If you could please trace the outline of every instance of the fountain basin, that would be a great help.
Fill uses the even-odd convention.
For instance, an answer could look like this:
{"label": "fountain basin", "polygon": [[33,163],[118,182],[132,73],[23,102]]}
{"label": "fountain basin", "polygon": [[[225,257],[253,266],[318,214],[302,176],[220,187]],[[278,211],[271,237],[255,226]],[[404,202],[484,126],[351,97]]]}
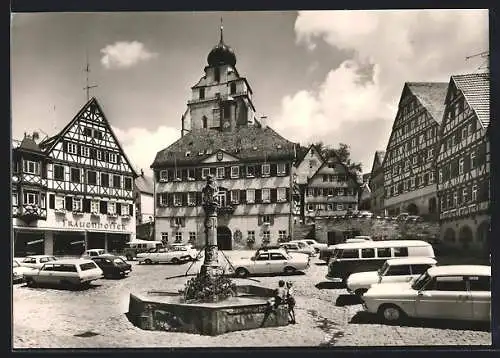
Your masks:
{"label": "fountain basin", "polygon": [[282,305],[273,310],[269,310],[267,300],[274,295],[274,290],[254,285],[239,285],[237,289],[237,295],[219,302],[191,303],[182,302],[182,295],[174,292],[160,291],[130,294],[128,318],[136,326],[145,330],[168,331],[183,332],[214,336],[233,331],[254,329],[264,327],[288,326],[288,305]]}

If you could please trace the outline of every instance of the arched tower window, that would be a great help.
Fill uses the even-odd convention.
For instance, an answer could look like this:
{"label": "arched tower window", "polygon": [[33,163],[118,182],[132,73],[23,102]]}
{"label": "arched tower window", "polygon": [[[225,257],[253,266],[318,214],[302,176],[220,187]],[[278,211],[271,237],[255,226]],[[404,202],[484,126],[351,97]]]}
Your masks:
{"label": "arched tower window", "polygon": [[202,118],[202,127],[206,129],[207,127],[207,118],[208,117],[204,116]]}
{"label": "arched tower window", "polygon": [[214,68],[214,80],[217,82],[221,81],[220,80],[220,71],[219,67],[215,67],[217,68]]}

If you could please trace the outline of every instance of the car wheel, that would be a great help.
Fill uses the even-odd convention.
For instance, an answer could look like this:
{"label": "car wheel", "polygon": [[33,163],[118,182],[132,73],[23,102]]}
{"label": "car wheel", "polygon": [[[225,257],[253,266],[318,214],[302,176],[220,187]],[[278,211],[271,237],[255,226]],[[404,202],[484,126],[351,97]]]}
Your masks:
{"label": "car wheel", "polygon": [[150,259],[146,259],[144,262],[144,263],[149,265],[153,263],[152,262]]}
{"label": "car wheel", "polygon": [[171,263],[175,264],[179,264],[180,262],[180,260],[179,259],[174,257],[171,261]]}
{"label": "car wheel", "polygon": [[366,288],[361,288],[363,289],[359,289],[355,290],[355,294],[360,297],[362,297],[364,294],[365,292],[366,294],[367,290]]}
{"label": "car wheel", "polygon": [[384,322],[389,323],[393,323],[401,321],[405,318],[405,314],[404,313],[398,306],[390,304],[385,304],[387,305],[383,305],[379,308],[378,313],[380,317]]}
{"label": "car wheel", "polygon": [[235,271],[236,276],[243,278],[248,276],[249,273],[248,270],[247,270],[243,268],[237,268]]}
{"label": "car wheel", "polygon": [[284,272],[287,274],[291,274],[295,272],[297,270],[293,267],[287,266],[289,267],[285,267]]}

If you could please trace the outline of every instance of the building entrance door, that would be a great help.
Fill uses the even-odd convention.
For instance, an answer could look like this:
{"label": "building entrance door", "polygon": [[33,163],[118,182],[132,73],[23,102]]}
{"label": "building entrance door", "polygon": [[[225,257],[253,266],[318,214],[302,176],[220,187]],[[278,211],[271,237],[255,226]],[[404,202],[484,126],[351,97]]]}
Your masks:
{"label": "building entrance door", "polygon": [[232,234],[230,230],[227,226],[220,226],[218,227],[217,228],[217,240],[218,248],[221,250],[232,250]]}

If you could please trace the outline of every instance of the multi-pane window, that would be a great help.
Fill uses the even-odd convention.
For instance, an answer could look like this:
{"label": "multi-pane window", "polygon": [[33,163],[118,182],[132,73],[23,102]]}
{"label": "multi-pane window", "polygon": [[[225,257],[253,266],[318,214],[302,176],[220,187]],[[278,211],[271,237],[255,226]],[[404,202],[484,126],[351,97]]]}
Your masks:
{"label": "multi-pane window", "polygon": [[96,150],[96,156],[97,160],[102,160],[102,152],[100,150]]}
{"label": "multi-pane window", "polygon": [[81,148],[81,152],[82,156],[86,157],[90,157],[90,148],[85,146],[82,146]]}
{"label": "multi-pane window", "polygon": [[255,231],[249,231],[247,232],[248,236],[247,237],[249,241],[255,241]]}
{"label": "multi-pane window", "polygon": [[239,166],[232,166],[231,169],[231,178],[238,178],[239,176]]}
{"label": "multi-pane window", "polygon": [[327,210],[329,211],[333,211],[333,204],[332,203],[328,203],[327,206]]}
{"label": "multi-pane window", "polygon": [[116,203],[111,201],[109,201],[108,204],[107,208],[107,212],[108,214],[112,214],[112,215],[116,214]]}
{"label": "multi-pane window", "polygon": [[99,201],[95,200],[92,200],[91,203],[91,213],[97,214],[98,212],[99,214],[100,208]]}
{"label": "multi-pane window", "polygon": [[468,199],[468,192],[467,188],[463,188],[462,195],[464,204],[465,202],[466,204],[469,200]]}
{"label": "multi-pane window", "polygon": [[472,201],[476,201],[477,197],[477,185],[475,184],[473,185],[472,186],[471,195],[471,199]]}
{"label": "multi-pane window", "polygon": [[476,166],[476,154],[475,150],[472,150],[470,153],[470,163],[471,169],[475,168]]}
{"label": "multi-pane window", "polygon": [[453,203],[454,207],[458,207],[458,193],[455,191],[453,194]]}
{"label": "multi-pane window", "polygon": [[338,203],[337,206],[337,210],[341,211],[344,210],[344,205],[342,203]]}
{"label": "multi-pane window", "polygon": [[13,192],[12,195],[12,204],[13,206],[17,206],[18,204],[18,194],[17,192]]}
{"label": "multi-pane window", "polygon": [[428,160],[432,160],[434,153],[434,149],[432,148],[430,148],[427,153]]}
{"label": "multi-pane window", "polygon": [[87,174],[87,183],[89,184],[93,184],[93,185],[97,184],[97,172],[95,171],[88,171]]}
{"label": "multi-pane window", "polygon": [[254,177],[255,173],[254,172],[255,169],[254,166],[246,166],[247,177]]}
{"label": "multi-pane window", "polygon": [[168,232],[161,232],[161,241],[164,243],[168,243]]}
{"label": "multi-pane window", "polygon": [[75,183],[80,183],[80,180],[81,172],[79,168],[71,168],[71,181]]}
{"label": "multi-pane window", "polygon": [[161,170],[159,174],[159,179],[161,182],[165,182],[168,181],[168,171],[166,170]]}
{"label": "multi-pane window", "polygon": [[182,232],[176,232],[175,235],[175,243],[181,243],[182,241]]}
{"label": "multi-pane window", "polygon": [[460,158],[459,161],[459,174],[463,174],[464,170],[464,158]]}
{"label": "multi-pane window", "polygon": [[305,195],[309,196],[313,196],[314,191],[313,188],[307,188],[307,194]]}
{"label": "multi-pane window", "polygon": [[270,231],[268,230],[264,230],[263,233],[263,243],[269,243],[270,241]]}
{"label": "multi-pane window", "polygon": [[68,153],[71,154],[77,154],[77,145],[74,143],[68,143],[67,149],[68,147]]}
{"label": "multi-pane window", "polygon": [[129,205],[127,204],[122,204],[121,207],[121,215],[126,216],[126,215],[130,215],[129,209]]}
{"label": "multi-pane window", "polygon": [[179,227],[184,226],[182,225],[183,223],[183,218],[181,217],[175,217],[174,221],[176,226]]}
{"label": "multi-pane window", "polygon": [[277,201],[280,202],[286,201],[286,188],[278,188],[277,191]]}
{"label": "multi-pane window", "polygon": [[33,205],[38,205],[39,203],[39,196],[38,192],[30,191],[24,191],[23,200],[24,198],[24,204]]}
{"label": "multi-pane window", "polygon": [[468,135],[468,128],[466,124],[462,130],[462,139],[465,139]]}
{"label": "multi-pane window", "polygon": [[443,173],[442,169],[439,169],[438,176],[438,183],[442,183],[443,181]]}
{"label": "multi-pane window", "polygon": [[435,172],[431,171],[429,173],[429,184],[435,183],[434,182],[434,173]]}
{"label": "multi-pane window", "polygon": [[40,164],[40,163],[32,161],[27,160],[23,160],[23,170],[25,173],[34,174],[39,174],[40,172],[39,168]]}
{"label": "multi-pane window", "polygon": [[196,205],[195,194],[194,192],[188,192],[187,195],[187,202],[189,206],[194,206]]}
{"label": "multi-pane window", "polygon": [[56,196],[55,199],[55,209],[58,210],[64,210],[65,208],[65,201],[64,197],[60,196]]}
{"label": "multi-pane window", "polygon": [[129,177],[125,177],[124,180],[124,188],[127,190],[132,190],[132,179]]}
{"label": "multi-pane window", "polygon": [[109,187],[109,174],[105,173],[101,173],[101,186],[105,187]]}
{"label": "multi-pane window", "polygon": [[270,190],[269,188],[265,188],[263,189],[262,190],[262,201],[265,202],[270,202]]}
{"label": "multi-pane window", "polygon": [[287,237],[287,235],[286,230],[279,230],[278,233],[278,237],[280,241],[284,241]]}
{"label": "multi-pane window", "polygon": [[54,164],[54,180],[64,180],[64,167],[65,166],[59,165]]}
{"label": "multi-pane window", "polygon": [[109,153],[109,162],[113,163],[117,163],[117,155],[114,153]]}
{"label": "multi-pane window", "polygon": [[161,193],[160,196],[160,206],[166,206],[168,205],[167,198],[167,193]]}
{"label": "multi-pane window", "polygon": [[277,166],[277,175],[285,175],[286,173],[286,167],[285,163],[278,163]]}
{"label": "multi-pane window", "polygon": [[121,176],[117,175],[113,175],[113,187],[116,188],[121,188]]}
{"label": "multi-pane window", "polygon": [[216,170],[216,178],[219,179],[223,179],[224,177],[224,167],[218,167]]}
{"label": "multi-pane window", "polygon": [[415,177],[411,177],[410,181],[411,179],[411,188],[414,188],[415,186]]}
{"label": "multi-pane window", "polygon": [[231,190],[230,194],[231,196],[231,203],[235,203],[235,204],[239,203],[239,192],[240,194],[239,190]]}
{"label": "multi-pane window", "polygon": [[193,243],[196,242],[196,232],[189,232],[189,242]]}
{"label": "multi-pane window", "polygon": [[74,197],[72,201],[72,211],[77,212],[81,212],[82,210],[82,198],[78,198]]}
{"label": "multi-pane window", "polygon": [[173,202],[174,206],[181,206],[182,204],[181,194],[179,193],[174,193],[173,198]]}
{"label": "multi-pane window", "polygon": [[187,176],[188,180],[194,180],[195,178],[195,173],[194,169],[190,168],[188,168],[187,171]]}
{"label": "multi-pane window", "polygon": [[269,215],[263,215],[262,218],[262,222],[265,224],[270,224],[271,222],[271,216]]}
{"label": "multi-pane window", "polygon": [[269,176],[270,174],[270,164],[266,163],[267,164],[262,164],[262,169],[261,167],[262,172],[262,176]]}
{"label": "multi-pane window", "polygon": [[255,190],[253,189],[247,189],[246,194],[246,199],[248,203],[254,203],[255,201]]}
{"label": "multi-pane window", "polygon": [[206,179],[208,176],[209,174],[210,176],[210,168],[202,168],[202,179]]}

